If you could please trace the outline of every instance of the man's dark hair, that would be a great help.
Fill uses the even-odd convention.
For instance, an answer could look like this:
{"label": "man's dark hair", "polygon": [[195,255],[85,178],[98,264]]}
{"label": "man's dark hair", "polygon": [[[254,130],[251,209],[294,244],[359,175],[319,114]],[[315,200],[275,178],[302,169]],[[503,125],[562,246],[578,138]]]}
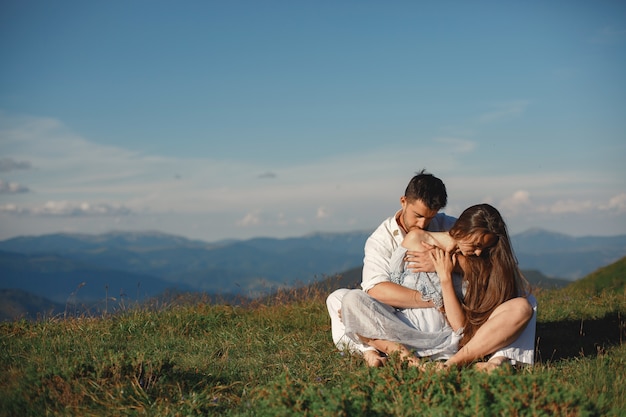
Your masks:
{"label": "man's dark hair", "polygon": [[405,191],[405,196],[409,202],[412,202],[418,200],[422,201],[429,209],[438,211],[447,205],[447,194],[445,185],[440,179],[427,172],[423,169],[414,176],[410,181]]}

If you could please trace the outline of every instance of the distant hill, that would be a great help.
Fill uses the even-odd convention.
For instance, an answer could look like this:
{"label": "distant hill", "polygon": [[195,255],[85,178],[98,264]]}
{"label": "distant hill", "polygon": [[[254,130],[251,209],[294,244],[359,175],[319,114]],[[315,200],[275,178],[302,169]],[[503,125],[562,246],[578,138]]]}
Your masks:
{"label": "distant hill", "polygon": [[[592,288],[598,292],[605,289],[616,291],[623,291],[626,279],[626,258],[595,272],[577,282],[549,278],[538,271],[522,271],[533,288],[540,288],[549,289],[566,287],[576,289],[583,289]],[[68,313],[68,308],[72,306],[70,297],[65,304],[56,303],[46,298],[21,290],[0,290],[0,321],[22,318],[33,319],[43,316],[53,316]],[[174,289],[168,289],[163,292],[154,296],[141,300],[141,304],[146,306],[157,305],[192,304],[200,302],[223,304],[240,304],[250,302],[250,298],[238,295],[228,294],[216,294],[194,291],[182,291]],[[362,272],[362,267],[356,267],[306,285],[300,285],[293,289],[285,291],[281,299],[286,301],[291,297],[295,299],[305,299],[307,293],[317,293],[328,294],[339,288],[360,288]],[[82,305],[76,314],[99,314],[102,310],[102,302],[95,305]],[[111,311],[121,308],[117,301],[111,305]],[[268,300],[273,296],[267,295]]]}
{"label": "distant hill", "polygon": [[[77,302],[91,302],[111,297],[117,299],[125,297],[134,300],[139,300],[156,295],[175,285],[153,276],[139,274],[96,266],[55,255],[26,255],[0,251],[0,268],[1,274],[0,283],[3,288],[23,290],[38,296],[47,298],[56,303]],[[178,284],[180,290],[193,290],[193,288],[183,284]]]}
{"label": "distant hill", "polygon": [[600,237],[596,236],[573,237],[540,229],[532,229],[510,237],[520,265],[524,269],[535,269],[550,277],[564,278],[570,280],[576,280],[594,271],[598,268],[612,263],[626,255],[626,235]]}
{"label": "distant hill", "polygon": [[56,303],[46,298],[34,295],[26,291],[15,289],[0,289],[0,321],[10,321],[23,318],[28,319],[36,319],[40,316],[45,316],[49,317],[57,315],[64,311],[65,305],[60,303]]}
{"label": "distant hill", "polygon": [[536,287],[546,289],[562,288],[567,286],[571,284],[571,281],[563,279],[556,278],[552,278],[548,277],[541,272],[536,270],[527,270],[522,272],[527,281],[529,282],[532,287]]}
{"label": "distant hill", "polygon": [[[194,290],[220,294],[254,296],[299,284],[308,283],[353,267],[362,263],[364,243],[368,233],[324,234],[315,234],[299,238],[280,239],[258,238],[242,241],[227,241],[210,244],[162,234],[119,233],[95,236],[71,234],[57,234],[38,237],[20,237],[0,242],[0,251],[5,251],[4,256],[0,256],[0,272],[8,272],[0,277],[0,288],[22,288],[29,282],[19,278],[20,274],[32,277],[32,265],[44,259],[48,262],[38,270],[40,274],[47,274],[47,281],[58,282],[69,280],[77,285],[82,282],[77,275],[100,276],[100,271],[106,270],[109,280],[129,283],[166,281],[169,286],[182,290]],[[80,273],[76,272],[73,280],[69,278],[69,272],[81,269]],[[69,290],[63,286],[61,293],[67,295]],[[12,256],[16,258],[12,264],[8,258]],[[33,258],[27,262],[23,260],[25,256]]]}
{"label": "distant hill", "polygon": [[[362,277],[362,267],[357,267],[315,283],[309,285],[308,287],[322,290],[329,293],[340,288],[360,288]],[[531,270],[532,271],[522,271],[525,277],[532,287],[545,289],[562,288],[571,284],[571,281],[559,279],[555,279],[547,277],[540,272]]]}
{"label": "distant hill", "polygon": [[[73,296],[78,302],[123,296],[135,301],[154,296],[166,290],[183,292],[196,291],[223,297],[255,297],[282,289],[315,283],[362,266],[364,245],[370,231],[346,233],[319,233],[288,239],[258,238],[243,240],[228,240],[210,243],[156,232],[114,232],[100,235],[64,234],[12,238],[0,242],[0,288],[19,289],[63,303]],[[543,230],[532,230],[511,237],[522,269],[531,275],[537,270],[544,285],[563,286],[559,279],[575,280],[626,256],[626,236],[576,238]]]}

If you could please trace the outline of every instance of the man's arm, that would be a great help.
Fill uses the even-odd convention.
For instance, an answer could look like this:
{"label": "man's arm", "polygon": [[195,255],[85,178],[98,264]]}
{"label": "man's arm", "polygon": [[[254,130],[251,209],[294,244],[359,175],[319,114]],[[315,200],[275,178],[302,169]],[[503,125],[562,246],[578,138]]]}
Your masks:
{"label": "man's arm", "polygon": [[404,287],[391,281],[391,259],[394,252],[402,241],[403,237],[395,233],[383,224],[368,239],[365,246],[365,254],[363,272],[362,288],[371,296],[379,301],[394,307],[401,308],[407,308],[434,307],[434,303],[423,301],[420,292],[415,290]]}

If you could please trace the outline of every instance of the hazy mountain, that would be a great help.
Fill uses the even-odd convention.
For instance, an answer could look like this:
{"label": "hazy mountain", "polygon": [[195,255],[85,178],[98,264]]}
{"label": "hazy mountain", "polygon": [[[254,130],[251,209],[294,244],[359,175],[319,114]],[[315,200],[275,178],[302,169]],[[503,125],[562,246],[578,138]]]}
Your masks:
{"label": "hazy mountain", "polygon": [[156,232],[148,231],[144,232],[113,232],[97,235],[70,233],[60,233],[37,236],[25,236],[12,238],[4,241],[0,241],[0,250],[22,253],[63,253],[97,251],[103,248],[135,250],[144,251],[162,248],[183,247],[211,248],[221,246],[221,242],[211,243],[188,239],[183,237]]}
{"label": "hazy mountain", "polygon": [[545,252],[557,252],[562,251],[567,252],[574,251],[578,252],[593,251],[602,251],[612,247],[622,250],[626,249],[626,235],[608,236],[592,236],[574,237],[563,234],[535,228],[518,234],[513,235],[511,239],[516,252],[532,254],[537,254]]}
{"label": "hazy mountain", "polygon": [[[69,234],[55,234],[33,237],[21,237],[0,241],[0,288],[21,289],[57,302],[66,302],[70,296],[83,300],[100,300],[121,295],[134,300],[153,296],[167,289],[182,291],[197,291],[226,296],[257,296],[280,288],[307,285],[361,266],[363,258],[363,247],[370,232],[335,233],[321,233],[286,239],[258,238],[246,240],[233,240],[210,243],[154,232],[138,233],[115,232],[101,235]],[[626,255],[626,236],[578,238],[536,229],[511,237],[522,269],[526,271],[538,271],[547,285],[562,285],[553,279],[576,280]]]}
{"label": "hazy mountain", "polygon": [[[92,302],[105,299],[108,297],[117,299],[124,298],[135,300],[139,300],[156,295],[175,285],[153,276],[137,274],[130,272],[91,265],[53,254],[27,255],[0,251],[0,287],[7,289],[17,289],[27,291],[35,295],[45,297],[56,303],[77,302]],[[196,289],[180,283],[176,287],[183,290],[192,290]]]}
{"label": "hazy mountain", "polygon": [[59,314],[64,311],[65,305],[48,299],[43,297],[37,296],[29,292],[17,289],[0,289],[0,321],[12,320],[24,318],[27,319],[36,319],[40,316],[51,317]]}
{"label": "hazy mountain", "polygon": [[532,229],[523,233],[512,236],[512,243],[522,269],[536,269],[549,276],[576,280],[594,271],[598,268],[612,263],[626,255],[626,235],[601,237],[595,236],[574,237],[539,229]]}
{"label": "hazy mountain", "polygon": [[[0,249],[49,261],[55,260],[59,265],[47,264],[48,277],[65,269],[64,263],[75,262],[73,270],[90,267],[92,275],[99,276],[101,270],[121,272],[140,275],[120,278],[127,282],[148,281],[156,279],[169,282],[172,287],[183,287],[215,293],[253,295],[300,283],[307,283],[350,268],[362,263],[364,241],[367,237],[367,233],[317,234],[299,238],[281,239],[259,238],[242,241],[227,241],[210,244],[162,234],[112,233],[98,236],[57,234],[38,237],[20,237],[0,242]],[[9,274],[0,278],[0,288],[15,285],[9,280],[19,268],[27,269],[32,262],[12,267],[13,275]],[[3,259],[8,266],[8,253]],[[76,285],[82,281],[75,277]],[[7,267],[0,264],[0,271]],[[66,273],[65,279],[71,279]]]}

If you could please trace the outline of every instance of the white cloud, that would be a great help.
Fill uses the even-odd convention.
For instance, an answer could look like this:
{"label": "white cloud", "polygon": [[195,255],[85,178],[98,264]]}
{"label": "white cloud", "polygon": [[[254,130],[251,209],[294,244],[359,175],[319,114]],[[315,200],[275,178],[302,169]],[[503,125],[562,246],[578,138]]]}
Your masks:
{"label": "white cloud", "polygon": [[[479,142],[447,136],[436,139],[416,138],[414,146],[393,146],[403,152],[389,152],[389,144],[377,149],[361,149],[292,165],[287,158],[271,169],[247,161],[214,160],[207,157],[181,158],[146,155],[120,148],[93,143],[68,131],[60,124],[48,119],[12,124],[10,128],[2,128],[2,116],[0,112],[0,155],[9,153],[14,161],[29,161],[36,169],[12,171],[13,186],[3,183],[2,188],[17,190],[23,183],[36,192],[9,195],[5,192],[0,210],[0,233],[16,235],[22,230],[52,230],[52,224],[86,232],[108,230],[117,215],[125,228],[162,228],[174,233],[185,228],[186,233],[209,240],[247,236],[276,235],[290,236],[322,230],[344,231],[372,229],[399,207],[399,199],[410,177],[423,168],[443,179],[448,189],[450,204],[447,213],[457,216],[464,207],[483,201],[491,202],[517,224],[521,218],[533,222],[540,217],[546,224],[532,224],[537,227],[552,224],[549,216],[593,210],[585,201],[596,201],[595,209],[609,213],[626,211],[626,196],[614,191],[624,189],[622,180],[616,180],[614,173],[604,173],[600,170],[529,170],[525,172],[495,168],[481,160],[484,155],[475,151],[470,159],[463,157],[478,148]],[[21,200],[6,201],[7,197]]]}
{"label": "white cloud", "polygon": [[7,203],[9,204],[0,205],[0,213],[20,214],[24,211],[15,204],[11,203]]}
{"label": "white cloud", "polygon": [[626,213],[626,193],[622,193],[608,199],[608,201],[602,200],[583,199],[575,200],[576,199],[558,200],[547,207],[547,211],[553,214],[576,213],[582,214],[585,213],[597,213],[601,212],[608,213],[621,214]]}
{"label": "white cloud", "polygon": [[525,190],[518,190],[508,197],[499,202],[498,208],[504,211],[512,213],[516,213],[522,210],[527,210],[532,207],[532,203],[530,197],[530,193]]}
{"label": "white cloud", "polygon": [[26,161],[16,161],[11,158],[0,158],[0,172],[8,172],[18,170],[27,170],[31,168],[30,162]]}
{"label": "white cloud", "polygon": [[14,182],[7,182],[3,180],[0,180],[0,194],[15,194],[26,193],[30,191],[27,187]]}
{"label": "white cloud", "polygon": [[323,219],[329,217],[330,213],[329,213],[327,208],[325,207],[318,207],[316,215],[317,220],[318,219]]}
{"label": "white cloud", "polygon": [[15,204],[7,204],[0,207],[0,212],[20,214],[23,215],[49,216],[67,216],[71,217],[86,216],[111,216],[128,215],[132,213],[130,209],[120,204],[98,203],[62,201],[47,201],[42,205],[34,207],[19,207]]}
{"label": "white cloud", "polygon": [[261,221],[260,220],[259,213],[257,212],[252,212],[254,213],[249,213],[244,216],[241,220],[237,221],[237,226],[244,227],[259,225]]}
{"label": "white cloud", "polygon": [[591,212],[595,210],[599,210],[599,206],[590,200],[575,200],[571,199],[569,200],[561,200],[557,201],[546,207],[546,211],[552,214],[579,213],[584,213]]}
{"label": "white cloud", "polygon": [[528,214],[537,213],[544,213],[556,215],[571,213],[577,214],[607,212],[611,212],[617,214],[626,213],[626,193],[620,194],[611,198],[607,201],[586,199],[559,199],[554,201],[544,198],[541,201],[532,199],[529,192],[524,190],[519,190],[512,195],[499,201],[498,207],[509,214],[518,214],[524,212]]}
{"label": "white cloud", "polygon": [[466,153],[471,152],[477,147],[476,142],[470,140],[464,139],[444,137],[442,138],[436,138],[434,141],[445,145],[447,150],[456,153]]}
{"label": "white cloud", "polygon": [[517,100],[508,102],[496,104],[495,109],[479,116],[478,121],[483,124],[493,123],[505,120],[509,120],[520,116],[524,113],[530,102],[527,100]]}
{"label": "white cloud", "polygon": [[601,205],[600,208],[604,210],[613,210],[619,213],[626,213],[626,193],[621,193],[613,197],[612,197],[606,205]]}

